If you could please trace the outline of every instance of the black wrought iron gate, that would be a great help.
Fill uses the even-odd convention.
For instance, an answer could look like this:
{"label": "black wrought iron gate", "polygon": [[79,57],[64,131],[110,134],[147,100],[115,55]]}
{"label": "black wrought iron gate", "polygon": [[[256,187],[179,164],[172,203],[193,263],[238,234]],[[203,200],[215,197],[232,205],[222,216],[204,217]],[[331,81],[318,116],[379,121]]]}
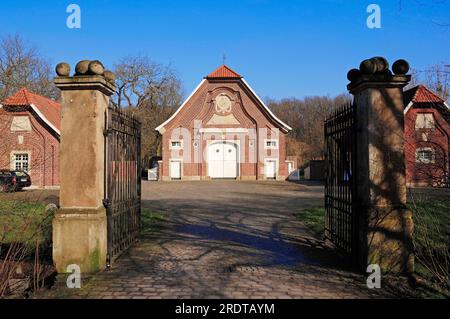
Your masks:
{"label": "black wrought iron gate", "polygon": [[136,240],[140,230],[141,198],[141,124],[130,112],[117,110],[110,106],[107,111],[106,117],[105,146],[106,171],[105,172],[105,197],[104,204],[107,210],[107,223],[108,253],[107,260],[108,266],[125,250]]}
{"label": "black wrought iron gate", "polygon": [[357,256],[357,234],[358,228],[357,215],[358,207],[357,203],[356,162],[356,125],[355,121],[356,115],[356,104],[348,104],[335,111],[333,115],[325,121],[326,166],[325,185],[325,207],[326,211],[325,222],[325,237],[331,241],[334,245],[350,255]]}

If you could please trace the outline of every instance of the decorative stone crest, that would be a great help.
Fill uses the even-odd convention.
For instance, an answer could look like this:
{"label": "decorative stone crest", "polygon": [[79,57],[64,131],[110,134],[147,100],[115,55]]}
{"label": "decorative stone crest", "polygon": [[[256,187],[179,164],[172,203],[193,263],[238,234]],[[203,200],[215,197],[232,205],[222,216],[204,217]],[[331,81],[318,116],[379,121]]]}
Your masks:
{"label": "decorative stone crest", "polygon": [[[103,76],[108,83],[114,84],[116,77],[114,73],[105,69],[103,65],[100,61],[96,60],[90,61],[92,60],[82,60],[76,64],[74,77],[86,76],[90,75],[91,76],[99,75],[97,76]],[[56,72],[59,77],[69,77],[71,69],[69,64],[63,62],[56,65]]]}
{"label": "decorative stone crest", "polygon": [[223,93],[221,94],[219,94],[215,99],[215,109],[217,113],[226,114],[226,113],[230,113],[232,109],[232,102],[229,96]]}

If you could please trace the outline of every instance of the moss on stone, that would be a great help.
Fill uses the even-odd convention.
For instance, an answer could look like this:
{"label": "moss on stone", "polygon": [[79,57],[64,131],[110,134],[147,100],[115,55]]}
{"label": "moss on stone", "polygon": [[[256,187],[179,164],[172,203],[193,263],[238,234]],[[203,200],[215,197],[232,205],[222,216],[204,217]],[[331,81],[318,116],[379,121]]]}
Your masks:
{"label": "moss on stone", "polygon": [[95,271],[100,270],[100,263],[101,265],[100,258],[100,251],[98,247],[98,243],[97,242],[97,247],[89,256],[89,263],[90,269],[91,271]]}

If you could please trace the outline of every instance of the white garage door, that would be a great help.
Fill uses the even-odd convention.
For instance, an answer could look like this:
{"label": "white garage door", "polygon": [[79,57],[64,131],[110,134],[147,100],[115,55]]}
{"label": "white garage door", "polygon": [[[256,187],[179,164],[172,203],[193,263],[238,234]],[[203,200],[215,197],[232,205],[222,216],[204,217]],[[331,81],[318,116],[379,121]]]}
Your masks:
{"label": "white garage door", "polygon": [[209,145],[208,154],[209,176],[212,178],[237,178],[238,174],[238,163],[237,158],[238,154],[237,149],[237,145],[233,143],[222,142]]}

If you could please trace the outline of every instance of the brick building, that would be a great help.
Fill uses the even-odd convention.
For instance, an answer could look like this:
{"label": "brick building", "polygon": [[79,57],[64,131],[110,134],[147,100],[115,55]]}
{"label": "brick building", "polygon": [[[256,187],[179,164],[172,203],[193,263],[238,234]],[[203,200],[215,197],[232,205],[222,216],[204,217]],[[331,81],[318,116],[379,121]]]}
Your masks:
{"label": "brick building", "polygon": [[420,85],[405,91],[405,145],[406,177],[408,186],[441,186],[445,180],[449,178],[450,138],[450,110],[445,101],[424,86]]}
{"label": "brick building", "polygon": [[0,168],[5,169],[24,170],[30,174],[32,182],[32,186],[41,187],[53,187],[59,185],[59,152],[61,109],[61,105],[54,101],[28,91],[27,89],[22,89],[4,101],[3,100],[0,110],[0,143],[2,147],[0,151]]}
{"label": "brick building", "polygon": [[296,163],[286,157],[286,134],[292,129],[275,116],[241,76],[229,68],[223,65],[203,79],[196,89],[169,119],[156,128],[162,136],[162,161],[159,174],[161,180],[183,179],[187,180],[232,179],[252,180],[259,179],[285,179],[295,167]]}

